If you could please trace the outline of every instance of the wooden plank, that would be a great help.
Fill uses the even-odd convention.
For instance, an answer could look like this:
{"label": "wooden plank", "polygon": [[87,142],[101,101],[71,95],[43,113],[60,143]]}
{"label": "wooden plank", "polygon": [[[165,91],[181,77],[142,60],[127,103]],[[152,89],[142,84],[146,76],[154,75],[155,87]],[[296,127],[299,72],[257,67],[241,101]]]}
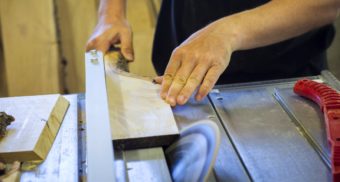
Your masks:
{"label": "wooden plank", "polygon": [[[7,95],[7,85],[5,69],[4,61],[3,48],[2,42],[1,23],[1,17],[0,19],[0,84],[1,82],[0,87],[0,97],[3,97]],[[0,9],[0,17],[1,15],[1,7]]]}
{"label": "wooden plank", "polygon": [[150,16],[151,10],[148,5],[150,0],[127,0],[127,18],[131,25],[133,32],[133,41],[135,56],[135,61],[130,64],[130,72],[136,74],[144,76],[155,76],[156,74],[151,61],[151,54],[153,41],[154,27],[155,29],[152,19],[155,17]]}
{"label": "wooden plank", "polygon": [[160,98],[159,93],[160,86],[152,83],[151,80],[145,80],[132,77],[117,73],[113,61],[105,60],[106,80],[106,84],[108,96],[110,117],[112,138],[116,148],[126,148],[124,149],[151,147],[156,146],[169,145],[177,137],[179,133],[173,114],[169,105],[167,104]]}
{"label": "wooden plank", "polygon": [[62,58],[66,61],[65,74],[65,84],[67,90],[71,93],[75,93],[84,92],[85,88],[84,53],[84,48],[87,41],[91,34],[94,29],[97,19],[97,3],[92,0],[82,0],[80,4],[78,1],[72,0],[58,0],[56,2],[57,8],[58,24],[60,32],[60,37]]}
{"label": "wooden plank", "polygon": [[2,36],[4,49],[5,62],[8,91],[9,96],[57,93],[61,90],[59,73],[60,69],[59,59],[58,44],[56,36],[56,30],[54,18],[54,13],[53,0],[28,0],[24,1],[14,0],[0,0]]}
{"label": "wooden plank", "polygon": [[26,161],[41,160],[45,159],[52,145],[63,119],[69,105],[69,103],[66,99],[59,95],[46,95],[42,96],[17,97],[7,98],[0,98],[0,110],[5,112],[15,117],[15,121],[9,126],[7,134],[0,142],[0,160],[5,162],[22,161]]}
{"label": "wooden plank", "polygon": [[70,106],[66,114],[62,124],[50,151],[47,156],[44,162],[40,164],[37,168],[31,171],[23,171],[21,175],[21,181],[68,181],[72,182],[74,181],[78,181],[79,176],[78,175],[78,125],[77,100],[77,95],[68,95],[64,97],[70,102]]}
{"label": "wooden plank", "polygon": [[5,71],[6,71],[5,69],[3,53],[2,43],[1,36],[1,21],[0,23],[0,97],[3,97],[7,95],[7,84]]}

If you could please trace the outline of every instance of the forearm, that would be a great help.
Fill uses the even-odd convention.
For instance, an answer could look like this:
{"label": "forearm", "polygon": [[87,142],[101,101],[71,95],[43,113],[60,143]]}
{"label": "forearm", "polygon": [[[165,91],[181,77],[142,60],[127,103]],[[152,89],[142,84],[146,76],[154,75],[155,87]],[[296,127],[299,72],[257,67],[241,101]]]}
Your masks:
{"label": "forearm", "polygon": [[297,1],[287,0],[274,0],[257,8],[223,18],[215,22],[219,28],[215,31],[224,36],[229,36],[229,40],[231,43],[231,50],[242,50],[255,48],[264,46],[279,42],[302,34],[313,29],[333,22],[336,18],[340,4],[338,0],[324,0],[320,1],[310,0]]}
{"label": "forearm", "polygon": [[125,19],[126,17],[126,0],[101,0],[100,2],[98,14],[99,16],[99,20],[112,21],[110,20],[119,19]]}

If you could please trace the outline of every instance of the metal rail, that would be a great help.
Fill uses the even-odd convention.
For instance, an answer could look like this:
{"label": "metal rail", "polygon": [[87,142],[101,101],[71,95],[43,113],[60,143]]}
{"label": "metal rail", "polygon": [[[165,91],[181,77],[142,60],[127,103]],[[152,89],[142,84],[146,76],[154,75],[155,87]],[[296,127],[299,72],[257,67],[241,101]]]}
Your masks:
{"label": "metal rail", "polygon": [[85,54],[86,80],[86,100],[85,104],[86,110],[86,139],[87,161],[86,165],[87,181],[91,182],[100,181],[108,181],[115,182],[114,156],[113,145],[112,145],[109,116],[106,87],[103,53],[93,50]]}

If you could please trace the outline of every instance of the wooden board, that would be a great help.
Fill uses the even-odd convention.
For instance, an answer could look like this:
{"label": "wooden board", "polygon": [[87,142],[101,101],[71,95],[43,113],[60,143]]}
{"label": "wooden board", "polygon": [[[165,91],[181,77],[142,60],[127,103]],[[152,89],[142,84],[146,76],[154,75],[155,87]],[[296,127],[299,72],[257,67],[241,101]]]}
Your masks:
{"label": "wooden board", "polygon": [[27,0],[23,1],[15,0],[0,0],[0,13],[1,23],[5,62],[8,92],[9,96],[28,95],[46,94],[53,93],[59,93],[61,89],[60,68],[59,54],[54,12],[53,0]]}
{"label": "wooden board", "polygon": [[69,102],[63,97],[59,95],[45,95],[43,96],[33,96],[23,97],[1,98],[0,101],[0,110],[15,117],[15,121],[7,128],[8,130],[7,134],[0,142],[0,161],[8,162],[12,162],[16,160],[21,161],[43,160],[49,152],[69,105]]}
{"label": "wooden board", "polygon": [[92,33],[95,27],[97,20],[97,3],[92,0],[82,0],[80,4],[79,1],[71,0],[59,0],[54,2],[56,2],[57,14],[58,17],[57,21],[58,27],[60,31],[60,37],[61,51],[62,57],[67,64],[65,66],[65,74],[64,76],[66,89],[71,93],[77,93],[86,91],[85,90],[84,53],[85,44]]}
{"label": "wooden board", "polygon": [[0,24],[0,97],[5,97],[3,96],[7,95],[7,89],[6,82],[5,71],[6,71],[5,69],[3,53],[1,37],[1,21]]}
{"label": "wooden board", "polygon": [[178,136],[179,132],[172,112],[170,106],[161,99],[159,95],[160,86],[152,83],[151,80],[144,80],[116,73],[114,62],[106,60],[105,68],[106,70],[106,84],[108,96],[112,138],[116,148],[125,148],[123,149],[139,148],[168,145]]}
{"label": "wooden board", "polygon": [[66,181],[73,182],[78,181],[79,177],[78,172],[79,171],[78,164],[78,138],[78,116],[77,95],[68,95],[64,97],[70,102],[70,105],[54,142],[49,153],[43,163],[40,164],[35,170],[29,171],[23,171],[21,175],[21,181],[30,181],[34,182],[39,181],[58,181],[62,182]]}
{"label": "wooden board", "polygon": [[[3,97],[7,95],[7,84],[6,84],[7,82],[5,77],[6,73],[5,75],[4,59],[3,50],[2,39],[1,34],[2,36],[1,29],[1,17],[0,19],[0,84],[1,82],[0,87],[0,97]],[[0,17],[1,15],[1,7],[0,9]]]}
{"label": "wooden board", "polygon": [[151,56],[153,40],[153,36],[155,28],[154,26],[156,17],[154,17],[152,11],[153,11],[150,7],[151,0],[127,0],[127,18],[132,27],[133,33],[133,43],[135,55],[135,59],[133,63],[130,64],[130,72],[140,75],[145,76],[155,76],[156,74],[151,61]]}

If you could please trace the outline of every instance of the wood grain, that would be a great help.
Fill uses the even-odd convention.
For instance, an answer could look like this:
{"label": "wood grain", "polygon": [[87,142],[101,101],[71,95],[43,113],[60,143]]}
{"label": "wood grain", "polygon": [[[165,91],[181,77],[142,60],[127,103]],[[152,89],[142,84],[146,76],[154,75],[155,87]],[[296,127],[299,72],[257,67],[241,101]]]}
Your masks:
{"label": "wood grain", "polygon": [[97,3],[92,0],[82,0],[80,4],[78,1],[72,0],[57,0],[56,3],[57,13],[58,19],[57,19],[60,32],[61,53],[64,60],[67,64],[65,66],[65,84],[67,90],[71,93],[77,93],[85,91],[85,84],[84,57],[85,45],[88,39],[92,33],[96,24],[97,18]]}
{"label": "wood grain", "polygon": [[15,117],[15,120],[8,128],[7,136],[0,141],[0,160],[9,163],[17,160],[21,161],[44,160],[50,149],[54,141],[56,135],[62,122],[69,105],[69,102],[63,97],[59,95],[46,95],[42,96],[33,96],[23,97],[1,98],[0,101],[0,110],[5,112]]}
{"label": "wood grain", "polygon": [[0,97],[6,96],[7,94],[7,85],[5,69],[3,53],[1,37],[1,21],[0,24]]}
{"label": "wood grain", "polygon": [[152,14],[151,10],[148,5],[150,0],[127,0],[127,18],[132,27],[133,31],[133,41],[135,56],[135,60],[130,65],[130,70],[132,73],[144,76],[155,76],[156,74],[151,61],[151,55],[153,39],[154,29],[155,29],[153,21],[156,17],[151,16]]}
{"label": "wood grain", "polygon": [[[4,60],[3,47],[2,43],[1,22],[1,17],[0,20],[0,97],[6,96],[7,94],[7,83],[5,75],[6,75],[5,71],[6,71],[5,69]],[[1,7],[0,9],[0,17],[1,15]],[[0,3],[1,5],[1,1]]]}
{"label": "wood grain", "polygon": [[115,71],[115,67],[112,61],[106,61],[105,70],[106,68],[106,84],[108,95],[110,120],[112,137],[115,147],[126,149],[147,147],[169,145],[178,135],[178,129],[172,112],[170,106],[161,99],[159,95],[160,86],[152,83],[151,81],[135,78],[120,74]]}
{"label": "wood grain", "polygon": [[77,95],[68,95],[64,97],[71,103],[68,109],[62,124],[53,144],[50,151],[47,156],[43,163],[42,163],[35,169],[31,171],[23,171],[21,175],[21,181],[71,181],[69,182],[78,181],[79,176],[78,173],[78,130]]}
{"label": "wood grain", "polygon": [[2,36],[4,51],[8,92],[10,96],[43,94],[52,93],[59,93],[61,89],[60,82],[60,66],[58,46],[54,13],[53,0],[27,0],[23,1],[15,0],[0,0],[0,5]]}

